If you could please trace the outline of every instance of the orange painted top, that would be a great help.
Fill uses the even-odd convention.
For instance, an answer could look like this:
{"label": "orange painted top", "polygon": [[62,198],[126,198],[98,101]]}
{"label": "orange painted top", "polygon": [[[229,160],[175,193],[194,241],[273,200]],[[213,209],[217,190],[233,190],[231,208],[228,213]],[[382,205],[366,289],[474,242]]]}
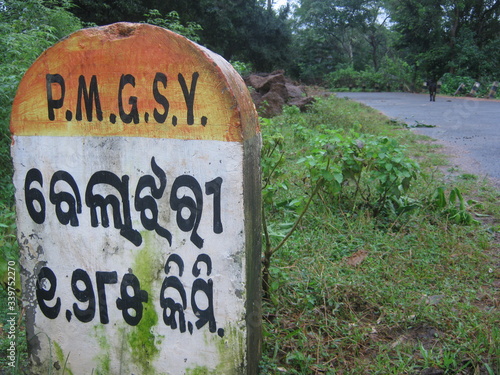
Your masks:
{"label": "orange painted top", "polygon": [[258,119],[253,102],[242,79],[229,63],[218,55],[166,29],[146,24],[118,23],[109,26],[80,30],[47,50],[33,64],[22,79],[15,98],[11,118],[11,133],[17,135],[73,136],[114,136],[214,140],[238,142],[251,137],[259,131]]}

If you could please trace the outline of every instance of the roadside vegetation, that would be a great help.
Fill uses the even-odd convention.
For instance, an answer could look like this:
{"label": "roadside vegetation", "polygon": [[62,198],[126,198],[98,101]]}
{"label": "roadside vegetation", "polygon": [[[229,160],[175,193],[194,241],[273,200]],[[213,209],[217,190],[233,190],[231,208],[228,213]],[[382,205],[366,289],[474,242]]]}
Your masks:
{"label": "roadside vegetation", "polygon": [[464,174],[448,165],[438,146],[426,137],[416,135],[402,125],[391,121],[359,103],[334,97],[317,101],[311,113],[303,114],[289,107],[283,115],[263,122],[264,147],[263,173],[266,240],[264,264],[268,264],[267,295],[264,306],[264,356],[262,367],[264,374],[500,374],[500,297],[499,192],[478,176]]}
{"label": "roadside vegetation", "polygon": [[[426,82],[426,78],[424,77],[417,81],[412,81],[411,67],[407,64],[401,61],[397,64],[385,59],[382,65],[377,71],[370,69],[362,71],[357,71],[350,67],[344,69],[340,69],[328,74],[325,78],[325,85],[333,91],[340,92],[352,91],[357,92],[396,91],[405,92],[427,92]],[[479,79],[468,76],[463,76],[449,73],[445,73],[439,78],[438,85],[438,90],[440,94],[453,96],[471,96],[471,89],[476,89],[475,97],[496,99],[500,98],[500,91],[497,90],[498,81],[494,87],[495,82],[493,76],[483,77]],[[400,78],[395,80],[396,75]]]}

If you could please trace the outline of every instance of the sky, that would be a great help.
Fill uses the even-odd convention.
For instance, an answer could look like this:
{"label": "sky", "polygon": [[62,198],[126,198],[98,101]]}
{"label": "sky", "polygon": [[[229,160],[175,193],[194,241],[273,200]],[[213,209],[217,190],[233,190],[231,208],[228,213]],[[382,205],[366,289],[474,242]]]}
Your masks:
{"label": "sky", "polygon": [[283,6],[287,4],[287,1],[291,2],[290,3],[294,2],[294,0],[278,0],[274,0],[274,7],[275,9],[279,9],[282,5]]}

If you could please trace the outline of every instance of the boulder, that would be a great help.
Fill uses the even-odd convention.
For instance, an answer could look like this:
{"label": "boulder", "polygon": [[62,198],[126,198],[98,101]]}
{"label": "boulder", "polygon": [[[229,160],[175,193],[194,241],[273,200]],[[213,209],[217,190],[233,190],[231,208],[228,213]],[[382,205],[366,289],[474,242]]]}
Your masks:
{"label": "boulder", "polygon": [[311,106],[315,101],[314,97],[309,96],[307,97],[293,98],[287,102],[288,105],[292,105],[297,106],[300,110],[302,112],[306,112]]}
{"label": "boulder", "polygon": [[284,75],[280,72],[275,72],[273,73],[264,75],[254,74],[250,75],[247,80],[247,85],[252,86],[258,93],[264,94],[272,90],[279,88],[285,87],[285,79]]}
{"label": "boulder", "polygon": [[314,102],[314,98],[307,96],[303,88],[286,78],[283,71],[276,71],[272,73],[258,73],[249,75],[245,79],[246,84],[251,88],[251,95],[253,100],[260,115],[264,117],[272,117],[281,114],[284,105],[295,105],[299,107],[301,111],[306,111],[309,106]]}
{"label": "boulder", "polygon": [[264,117],[268,118],[273,117],[282,113],[283,107],[285,105],[285,101],[283,97],[277,92],[273,91],[269,91],[269,92],[262,96],[259,105],[259,113]]}
{"label": "boulder", "polygon": [[302,88],[302,87],[296,85],[290,82],[286,82],[285,85],[286,88],[290,99],[296,99],[303,98],[305,94],[305,92]]}

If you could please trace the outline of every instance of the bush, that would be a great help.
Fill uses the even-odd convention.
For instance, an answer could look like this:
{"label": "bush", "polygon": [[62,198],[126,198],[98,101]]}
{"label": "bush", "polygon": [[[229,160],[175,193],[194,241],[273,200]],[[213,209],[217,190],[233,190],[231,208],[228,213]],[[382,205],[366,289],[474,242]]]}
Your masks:
{"label": "bush", "polygon": [[374,69],[368,69],[360,72],[360,83],[361,87],[365,87],[379,91],[384,90],[390,85],[389,80],[385,77],[383,73],[379,71],[375,71]]}
{"label": "bush", "polygon": [[181,21],[178,12],[174,11],[169,12],[167,15],[163,15],[156,9],[151,9],[148,13],[144,15],[147,23],[168,29],[191,40],[195,42],[200,42],[200,38],[198,32],[202,30],[202,27],[198,24],[194,22],[188,22],[184,25]]}
{"label": "bush", "polygon": [[[282,116],[275,118],[261,120],[263,139],[262,156],[261,160],[263,189],[262,193],[264,208],[263,223],[265,246],[263,257],[263,287],[265,299],[270,297],[270,269],[272,257],[287,241],[299,227],[302,220],[310,207],[321,205],[327,206],[330,214],[341,212],[350,216],[371,216],[382,220],[402,214],[420,206],[407,197],[411,182],[416,179],[420,171],[418,164],[405,155],[403,147],[396,140],[383,136],[359,133],[351,129],[343,128],[341,124],[326,122],[322,124],[314,125],[310,114],[304,115],[295,107],[286,107]],[[274,222],[266,217],[267,213],[280,216],[279,222]],[[318,100],[314,105],[318,111],[326,105]],[[279,240],[278,245],[273,245],[272,239]],[[331,107],[334,102],[328,101]],[[290,168],[293,159],[294,167]]]}
{"label": "bush", "polygon": [[377,136],[352,132],[346,134],[339,130],[333,130],[325,127],[314,137],[308,137],[311,141],[310,153],[296,162],[306,164],[308,170],[309,178],[314,181],[322,181],[323,189],[332,205],[340,204],[343,211],[355,212],[359,208],[368,209],[373,216],[391,212],[398,214],[407,208],[401,199],[409,190],[411,181],[417,177],[419,170],[418,164],[404,155],[404,147],[399,145],[395,140],[382,136]]}
{"label": "bush", "polygon": [[347,67],[349,68],[340,69],[328,74],[327,77],[327,81],[332,88],[360,87],[361,81],[361,75],[359,71],[355,71],[353,67]]}
{"label": "bush", "polygon": [[[14,192],[12,181],[12,174],[13,170],[10,152],[11,137],[9,127],[10,112],[16,89],[24,73],[41,53],[60,39],[81,27],[81,22],[63,7],[53,5],[46,7],[41,1],[33,0],[12,0],[3,2],[0,11],[0,266],[0,281],[4,286],[7,274],[6,261],[18,259],[18,247],[15,235],[15,227]],[[65,1],[65,6],[70,6]]]}
{"label": "bush", "polygon": [[457,90],[461,84],[465,85],[462,93],[468,93],[476,81],[476,80],[470,77],[466,77],[455,75],[449,73],[445,73],[441,79],[442,84],[441,87],[441,93],[448,95],[453,95]]}
{"label": "bush", "polygon": [[[454,75],[450,73],[445,73],[441,79],[442,84],[441,89],[441,93],[447,95],[454,95],[457,90],[461,84],[465,84],[463,90],[456,95],[464,95],[469,94],[475,82],[479,82],[481,85],[478,90],[476,96],[488,96],[493,82],[484,80],[477,80],[471,77],[466,76]],[[496,97],[500,97],[500,92],[497,91]]]}
{"label": "bush", "polygon": [[0,11],[0,187],[0,200],[13,203],[13,190],[11,185],[12,173],[12,165],[10,155],[10,140],[9,121],[11,107],[18,84],[24,73],[39,55],[47,48],[54,44],[61,38],[81,27],[80,22],[64,8],[56,6],[49,8],[44,6],[41,2],[33,0],[19,1],[7,1]]}
{"label": "bush", "polygon": [[327,75],[326,80],[329,86],[337,90],[356,89],[383,91],[399,90],[410,84],[411,80],[411,69],[407,63],[399,59],[392,59],[386,56],[382,61],[379,70],[369,68],[362,71],[357,71],[350,67],[339,69]]}
{"label": "bush", "polygon": [[253,72],[253,68],[252,64],[236,60],[229,61],[233,67],[240,75],[244,76],[248,75]]}

